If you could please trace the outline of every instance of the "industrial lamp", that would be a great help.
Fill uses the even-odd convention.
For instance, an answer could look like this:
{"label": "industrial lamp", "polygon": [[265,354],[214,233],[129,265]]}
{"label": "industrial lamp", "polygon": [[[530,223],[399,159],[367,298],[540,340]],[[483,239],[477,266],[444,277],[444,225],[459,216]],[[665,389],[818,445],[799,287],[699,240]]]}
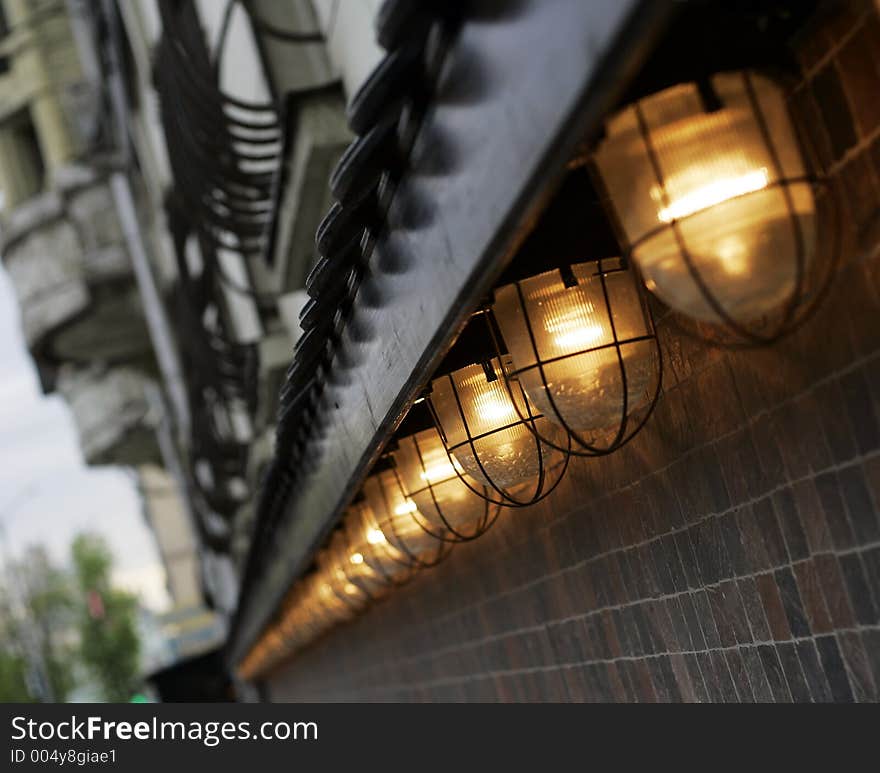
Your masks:
{"label": "industrial lamp", "polygon": [[765,75],[744,71],[718,74],[696,83],[680,84],[636,101],[608,120],[605,137],[595,152],[595,164],[628,249],[648,288],[673,309],[697,320],[722,324],[742,339],[755,343],[769,341],[788,331],[818,299],[808,286],[817,246],[816,182],[808,173],[781,87]]}
{"label": "industrial lamp", "polygon": [[491,502],[485,487],[479,486],[480,495],[460,479],[464,472],[456,458],[448,453],[437,428],[431,427],[401,439],[393,452],[394,470],[403,495],[414,503],[417,509],[414,516],[418,524],[437,539],[452,542],[470,540],[482,535],[493,523],[501,509]]}
{"label": "industrial lamp", "polygon": [[391,583],[391,579],[376,569],[373,562],[368,561],[369,554],[375,546],[362,540],[360,544],[351,538],[349,530],[345,526],[333,534],[328,545],[331,570],[336,580],[345,585],[350,584],[356,587],[370,599],[377,599],[384,595]]}
{"label": "industrial lamp", "polygon": [[362,585],[352,582],[347,575],[344,556],[347,551],[347,546],[342,545],[335,539],[331,539],[330,543],[318,553],[316,561],[321,582],[319,586],[319,598],[327,599],[331,593],[355,612],[361,610],[371,599],[371,595]]}
{"label": "industrial lamp", "polygon": [[449,553],[450,543],[438,539],[420,525],[418,509],[414,501],[405,496],[393,471],[387,469],[367,477],[363,486],[366,506],[362,508],[366,538],[384,559],[411,568],[426,568],[435,565]]}
{"label": "industrial lamp", "polygon": [[[432,381],[428,402],[445,448],[454,467],[461,470],[460,480],[474,492],[484,497],[483,486],[491,493],[491,502],[512,507],[531,505],[548,495],[563,477],[569,458],[568,453],[558,451],[562,442],[558,432],[532,404],[520,386],[509,388],[504,373],[511,367],[509,357],[496,357],[479,364],[470,364]],[[560,443],[547,444],[542,437],[556,437]]]}
{"label": "industrial lamp", "polygon": [[[496,289],[492,312],[511,357],[511,368],[504,373],[512,400],[520,386],[530,401],[549,421],[565,430],[571,444],[560,448],[552,437],[542,436],[543,443],[579,455],[602,455],[617,449],[642,427],[659,395],[661,358],[653,325],[635,276],[619,258],[609,258],[562,267]],[[521,420],[526,418],[517,402],[513,403]]]}
{"label": "industrial lamp", "polygon": [[351,533],[357,536],[357,547],[348,558],[349,562],[354,565],[364,565],[373,571],[377,577],[388,586],[399,585],[407,581],[411,575],[412,562],[404,552],[390,543],[379,525],[379,521],[366,501],[363,497],[349,508],[345,518],[347,526]]}

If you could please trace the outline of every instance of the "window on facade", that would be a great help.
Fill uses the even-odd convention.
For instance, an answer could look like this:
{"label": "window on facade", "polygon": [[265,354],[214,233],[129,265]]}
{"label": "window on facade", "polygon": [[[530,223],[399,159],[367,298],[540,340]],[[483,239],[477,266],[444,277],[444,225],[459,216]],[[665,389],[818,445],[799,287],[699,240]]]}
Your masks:
{"label": "window on facade", "polygon": [[[6,43],[9,33],[9,28],[3,6],[0,3],[0,47]],[[0,75],[8,72],[10,68],[9,57],[4,54],[0,54]]]}
{"label": "window on facade", "polygon": [[29,112],[26,110],[9,117],[0,127],[0,188],[4,193],[4,207],[8,208],[16,206],[42,190],[44,182],[45,168],[39,142]]}

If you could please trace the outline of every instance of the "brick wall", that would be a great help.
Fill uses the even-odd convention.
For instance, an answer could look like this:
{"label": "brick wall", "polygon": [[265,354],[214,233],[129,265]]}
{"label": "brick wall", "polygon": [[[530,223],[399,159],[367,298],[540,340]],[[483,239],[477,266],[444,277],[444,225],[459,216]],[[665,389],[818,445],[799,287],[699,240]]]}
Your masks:
{"label": "brick wall", "polygon": [[273,699],[330,700],[869,701],[880,698],[880,172],[880,20],[871,2],[849,4],[800,43],[805,79],[792,96],[839,186],[847,218],[845,261],[830,297],[814,318],[794,336],[772,349],[743,352],[720,351],[661,329],[667,357],[665,393],[650,424],[627,448],[603,460],[576,460],[559,490],[538,507],[508,512],[485,538],[458,547],[441,567],[426,572],[351,623],[340,626],[274,673],[267,683]]}

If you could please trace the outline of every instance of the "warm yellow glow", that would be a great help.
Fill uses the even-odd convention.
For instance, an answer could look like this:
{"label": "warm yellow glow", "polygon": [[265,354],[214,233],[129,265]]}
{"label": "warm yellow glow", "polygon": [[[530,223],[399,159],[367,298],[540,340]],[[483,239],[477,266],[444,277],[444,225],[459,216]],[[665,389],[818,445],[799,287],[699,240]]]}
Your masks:
{"label": "warm yellow glow", "polygon": [[372,528],[367,531],[366,538],[369,544],[374,545],[381,544],[386,542],[385,536],[381,530]]}
{"label": "warm yellow glow", "polygon": [[344,587],[344,592],[349,595],[356,595],[359,591],[358,587],[351,583],[346,583]]}
{"label": "warm yellow glow", "polygon": [[504,420],[515,421],[517,417],[515,406],[509,400],[499,399],[494,395],[486,393],[476,394],[475,403],[475,408],[480,418],[486,422],[499,423]]}
{"label": "warm yellow glow", "polygon": [[450,527],[460,533],[472,533],[487,513],[484,501],[459,478],[465,473],[456,459],[448,455],[441,436],[434,427],[400,440],[398,448],[393,453],[400,481],[401,491],[415,502],[421,520],[429,525],[434,534],[442,533]]}
{"label": "warm yellow glow", "polygon": [[350,557],[350,563],[357,565],[364,563],[364,558],[362,554],[358,552],[354,552]]}
{"label": "warm yellow glow", "polygon": [[603,339],[609,337],[605,327],[599,324],[588,324],[581,318],[576,317],[567,319],[555,320],[547,320],[544,325],[549,333],[554,334],[554,344],[561,349],[586,349],[592,346],[603,343]]}
{"label": "warm yellow glow", "polygon": [[394,515],[406,515],[417,511],[417,506],[410,498],[398,504],[394,509]]}
{"label": "warm yellow glow", "polygon": [[444,462],[439,462],[431,466],[419,473],[419,477],[423,480],[429,483],[435,483],[449,479],[457,475],[455,466],[447,461]]}
{"label": "warm yellow glow", "polygon": [[503,362],[496,358],[490,364],[497,377],[490,380],[481,364],[469,365],[432,382],[431,400],[448,449],[466,474],[479,484],[507,488],[517,486],[537,477],[541,468],[541,458],[550,455],[549,447],[538,443],[522,417],[534,414],[518,386],[509,387],[503,374],[509,368],[509,359]]}
{"label": "warm yellow glow", "polygon": [[[546,272],[497,289],[494,308],[495,316],[523,388],[540,413],[552,422],[563,424],[598,442],[600,436],[615,432],[625,418],[623,407],[624,371],[626,376],[626,414],[643,404],[653,370],[651,346],[644,340],[649,332],[634,276],[617,259],[607,258],[601,263],[582,263],[569,266],[576,283],[568,287],[558,271]],[[531,330],[525,326],[526,317],[531,321]],[[609,308],[614,318],[613,330]]]}
{"label": "warm yellow glow", "polygon": [[[661,222],[668,223],[691,215],[717,205],[734,198],[761,190],[767,187],[769,180],[767,169],[762,168],[736,177],[717,179],[701,186],[681,196],[658,211],[658,218]],[[654,186],[650,192],[656,202],[662,200],[662,191],[658,186]]]}

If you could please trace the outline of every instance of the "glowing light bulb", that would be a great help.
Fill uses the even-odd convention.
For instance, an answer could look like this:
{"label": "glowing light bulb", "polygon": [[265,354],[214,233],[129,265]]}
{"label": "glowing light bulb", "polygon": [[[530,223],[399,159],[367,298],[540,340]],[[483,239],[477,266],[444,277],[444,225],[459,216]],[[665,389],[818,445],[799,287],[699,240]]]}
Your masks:
{"label": "glowing light bulb", "polygon": [[[661,222],[669,223],[717,205],[734,198],[758,191],[767,187],[769,180],[767,169],[763,168],[735,177],[715,180],[686,193],[658,211],[658,218]],[[651,195],[655,201],[662,201],[663,191],[659,186],[652,186]]]}
{"label": "glowing light bulb", "polygon": [[394,507],[394,515],[401,515],[401,516],[416,512],[418,508],[414,501],[407,499]]}
{"label": "glowing light bulb", "polygon": [[581,319],[571,319],[569,320],[560,320],[546,325],[547,332],[554,333],[554,343],[561,348],[588,348],[602,341],[606,334],[605,328],[601,325],[595,324],[585,324]]}
{"label": "glowing light bulb", "polygon": [[429,483],[436,483],[456,476],[456,470],[452,463],[446,462],[440,462],[419,473],[419,477],[423,480]]}
{"label": "glowing light bulb", "polygon": [[490,395],[480,395],[476,401],[476,410],[480,418],[487,422],[499,422],[503,420],[513,420],[516,416],[516,412],[512,403],[506,400],[498,399]]}
{"label": "glowing light bulb", "polygon": [[350,563],[357,565],[364,563],[364,558],[362,554],[358,552],[354,552],[350,557]]}
{"label": "glowing light bulb", "polygon": [[385,543],[386,539],[383,532],[378,529],[372,528],[367,531],[366,538],[369,544],[374,545]]}

